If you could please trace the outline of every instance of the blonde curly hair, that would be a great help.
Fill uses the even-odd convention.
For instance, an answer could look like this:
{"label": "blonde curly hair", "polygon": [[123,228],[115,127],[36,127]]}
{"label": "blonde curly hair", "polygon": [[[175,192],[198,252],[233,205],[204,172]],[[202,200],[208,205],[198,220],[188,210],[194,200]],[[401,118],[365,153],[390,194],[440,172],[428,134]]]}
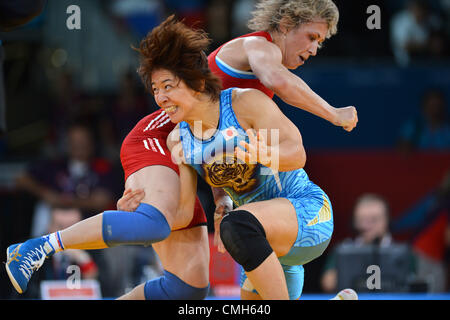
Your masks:
{"label": "blonde curly hair", "polygon": [[256,10],[252,11],[253,18],[249,21],[248,26],[251,30],[258,31],[279,31],[280,22],[283,21],[289,30],[293,29],[302,24],[320,20],[326,21],[328,25],[328,29],[327,38],[329,38],[337,33],[337,26],[339,18],[339,12],[337,7],[332,0],[260,0],[256,5]]}

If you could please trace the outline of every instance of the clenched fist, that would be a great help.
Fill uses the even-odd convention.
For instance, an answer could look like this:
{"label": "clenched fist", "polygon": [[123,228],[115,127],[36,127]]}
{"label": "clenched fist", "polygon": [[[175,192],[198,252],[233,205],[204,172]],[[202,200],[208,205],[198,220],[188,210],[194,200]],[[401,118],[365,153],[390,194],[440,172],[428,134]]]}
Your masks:
{"label": "clenched fist", "polygon": [[350,132],[351,131],[356,127],[358,120],[357,112],[355,107],[353,106],[349,106],[347,107],[338,108],[336,109],[337,117],[335,123],[335,125],[343,127],[346,131]]}

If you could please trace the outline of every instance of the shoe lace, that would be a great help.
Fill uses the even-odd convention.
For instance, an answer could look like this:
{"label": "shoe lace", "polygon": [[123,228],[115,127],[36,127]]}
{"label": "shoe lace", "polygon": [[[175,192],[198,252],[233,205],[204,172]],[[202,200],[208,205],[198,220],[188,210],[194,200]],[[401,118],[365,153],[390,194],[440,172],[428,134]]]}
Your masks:
{"label": "shoe lace", "polygon": [[43,246],[41,246],[27,252],[23,259],[23,263],[19,265],[19,269],[27,279],[28,280],[31,278],[32,274],[42,266],[46,257]]}

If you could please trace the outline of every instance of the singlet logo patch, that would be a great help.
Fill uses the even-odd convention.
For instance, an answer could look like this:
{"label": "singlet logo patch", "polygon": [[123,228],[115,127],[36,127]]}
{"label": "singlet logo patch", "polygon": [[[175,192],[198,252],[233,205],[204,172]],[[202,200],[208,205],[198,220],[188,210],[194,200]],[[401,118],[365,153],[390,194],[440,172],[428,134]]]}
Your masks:
{"label": "singlet logo patch", "polygon": [[222,134],[225,140],[227,141],[237,136],[238,136],[238,132],[236,128],[233,126],[230,127],[225,129],[221,131]]}

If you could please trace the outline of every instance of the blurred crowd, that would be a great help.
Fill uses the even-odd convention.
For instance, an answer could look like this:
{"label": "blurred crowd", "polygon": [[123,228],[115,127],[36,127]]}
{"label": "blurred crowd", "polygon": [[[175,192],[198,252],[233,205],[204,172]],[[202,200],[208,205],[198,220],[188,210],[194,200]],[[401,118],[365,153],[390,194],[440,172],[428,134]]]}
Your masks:
{"label": "blurred crowd", "polygon": [[[450,4],[448,0],[435,0],[361,1],[349,3],[342,0],[334,1],[340,9],[339,35],[328,43],[326,52],[321,56],[336,56],[348,58],[359,58],[379,56],[393,56],[399,65],[406,66],[416,58],[444,59],[449,57],[448,41],[450,34]],[[189,25],[204,29],[208,32],[213,40],[213,48],[232,38],[248,32],[247,24],[256,0],[193,0],[183,1],[171,0],[159,1],[133,0],[108,1],[109,12],[127,28],[139,37],[143,37],[147,30],[158,23],[167,13],[175,13]],[[378,5],[381,11],[380,24],[381,28],[376,33],[376,43],[364,36],[364,27],[368,17],[367,8],[372,5]]]}
{"label": "blurred crowd", "polygon": [[[102,85],[102,80],[94,81],[96,70],[92,69],[95,64],[101,65],[102,56],[96,56],[92,65],[85,61],[82,68],[77,68],[77,62],[70,64],[65,52],[49,40],[44,20],[52,15],[52,7],[65,5],[51,0],[47,7],[48,12],[24,29],[0,35],[5,41],[6,58],[4,67],[8,121],[8,134],[0,136],[0,163],[22,163],[19,169],[15,166],[0,173],[1,249],[12,243],[58,230],[102,211],[114,208],[123,191],[124,180],[119,157],[121,144],[126,135],[140,119],[158,108],[151,96],[145,92],[135,71],[138,58],[134,54],[129,62],[118,63],[117,76],[110,86]],[[326,48],[316,59],[370,60],[391,61],[401,68],[418,63],[449,59],[450,17],[450,0],[359,1],[355,2],[336,0],[341,13],[338,35],[326,43]],[[124,46],[137,45],[139,40],[170,13],[175,13],[189,25],[205,29],[212,39],[211,50],[235,37],[248,32],[246,24],[256,0],[102,0],[92,5],[116,36],[128,39]],[[48,279],[65,279],[67,265],[79,264],[84,279],[99,279],[104,297],[119,296],[137,284],[162,273],[158,259],[151,248],[124,247],[98,251],[67,251],[56,256],[43,272],[39,272],[25,298],[39,298],[39,282]],[[414,283],[425,283],[424,291],[437,292],[448,290],[448,249],[450,245],[449,212],[450,187],[449,176],[443,177],[442,184],[420,214],[427,223],[418,225],[411,241]],[[431,89],[424,94],[416,117],[406,117],[391,145],[405,155],[417,150],[450,151],[450,125],[448,115],[449,104],[444,91]],[[343,241],[357,246],[374,245],[387,248],[393,244],[389,205],[380,195],[364,193],[355,203],[353,218],[354,237]],[[331,249],[316,287],[323,292],[336,292],[339,275],[335,250]],[[372,39],[365,38],[366,7],[377,3],[381,8],[382,29],[374,31]],[[212,214],[210,192],[202,184],[199,191],[209,218]],[[0,298],[18,298],[8,284],[1,283]],[[438,224],[437,232],[428,232],[428,225]],[[96,45],[92,43],[82,50],[97,50]]]}

